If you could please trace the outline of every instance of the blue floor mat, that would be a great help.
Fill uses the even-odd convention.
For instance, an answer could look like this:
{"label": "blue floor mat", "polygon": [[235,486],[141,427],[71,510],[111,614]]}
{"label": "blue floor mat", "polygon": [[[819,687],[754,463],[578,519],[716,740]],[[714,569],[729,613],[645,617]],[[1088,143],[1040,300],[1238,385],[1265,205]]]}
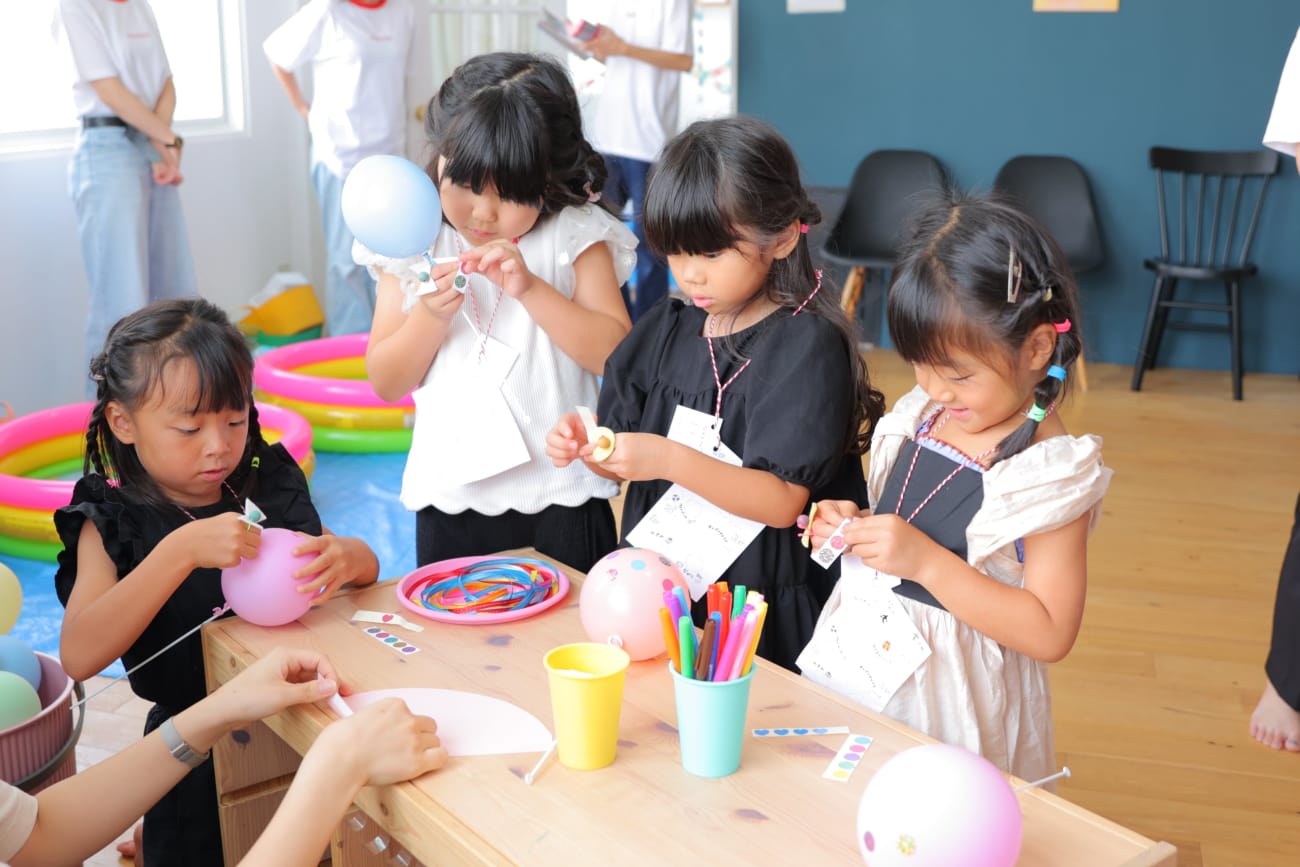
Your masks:
{"label": "blue floor mat", "polygon": [[[403,576],[415,568],[415,517],[399,503],[401,477],[406,457],[405,453],[372,455],[317,453],[317,465],[311,481],[312,497],[326,527],[338,535],[360,537],[368,542],[379,559],[381,580]],[[0,555],[0,561],[9,566],[18,576],[23,592],[22,608],[17,622],[10,634],[23,640],[34,650],[57,655],[63,610],[54,591],[55,564]],[[120,662],[114,662],[104,673],[110,676],[120,675],[123,670]]]}

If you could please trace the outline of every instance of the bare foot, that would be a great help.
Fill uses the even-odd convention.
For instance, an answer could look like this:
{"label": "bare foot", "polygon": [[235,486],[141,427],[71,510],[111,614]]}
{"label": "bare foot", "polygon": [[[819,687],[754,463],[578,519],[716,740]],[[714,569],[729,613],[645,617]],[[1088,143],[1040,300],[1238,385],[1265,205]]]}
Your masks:
{"label": "bare foot", "polygon": [[124,858],[130,860],[137,860],[137,856],[142,846],[142,832],[143,828],[142,823],[137,823],[133,832],[132,838],[119,843],[116,848],[120,855]]}
{"label": "bare foot", "polygon": [[1262,743],[1276,750],[1284,749],[1294,752],[1300,752],[1300,713],[1288,705],[1279,695],[1271,683],[1266,680],[1266,687],[1251,717],[1250,734]]}

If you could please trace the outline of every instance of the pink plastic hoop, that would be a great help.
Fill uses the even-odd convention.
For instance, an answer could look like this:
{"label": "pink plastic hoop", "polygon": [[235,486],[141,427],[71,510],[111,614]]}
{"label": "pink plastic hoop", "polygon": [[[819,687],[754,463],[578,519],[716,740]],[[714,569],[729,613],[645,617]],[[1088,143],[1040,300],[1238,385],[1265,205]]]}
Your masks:
{"label": "pink plastic hoop", "polygon": [[561,568],[555,567],[555,571],[558,576],[558,589],[541,602],[523,609],[494,613],[468,615],[434,611],[411,602],[408,597],[412,587],[427,575],[453,570],[487,560],[501,559],[500,555],[455,558],[436,562],[419,568],[409,573],[400,580],[396,589],[397,599],[402,606],[421,617],[445,623],[465,625],[490,625],[522,620],[539,614],[556,605],[567,596],[570,588],[570,581]]}
{"label": "pink plastic hoop", "polygon": [[[0,425],[0,456],[8,455],[25,447],[62,436],[85,431],[93,405],[90,401],[30,413]],[[75,482],[66,480],[40,480],[0,473],[0,504],[52,512],[70,503]],[[258,402],[259,423],[268,431],[279,433],[281,442],[295,461],[300,463],[311,449],[312,431],[309,423],[298,413],[274,405]]]}
{"label": "pink plastic hoop", "polygon": [[368,381],[315,376],[293,372],[297,368],[316,363],[364,356],[369,336],[363,333],[301,341],[268,351],[258,357],[254,369],[254,386],[269,395],[319,404],[360,407],[414,407],[410,394],[395,402],[385,401],[376,395]]}

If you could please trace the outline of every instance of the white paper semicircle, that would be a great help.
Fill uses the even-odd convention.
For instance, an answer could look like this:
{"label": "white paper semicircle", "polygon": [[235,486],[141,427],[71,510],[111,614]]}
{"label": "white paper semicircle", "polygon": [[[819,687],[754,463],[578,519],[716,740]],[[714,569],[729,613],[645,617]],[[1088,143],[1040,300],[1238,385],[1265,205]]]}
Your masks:
{"label": "white paper semicircle", "polygon": [[412,713],[429,716],[436,720],[438,737],[450,756],[484,755],[543,752],[549,748],[553,738],[550,731],[538,718],[512,703],[490,696],[463,691],[429,688],[403,688],[364,691],[343,698],[354,711],[386,698],[395,697],[403,700]]}

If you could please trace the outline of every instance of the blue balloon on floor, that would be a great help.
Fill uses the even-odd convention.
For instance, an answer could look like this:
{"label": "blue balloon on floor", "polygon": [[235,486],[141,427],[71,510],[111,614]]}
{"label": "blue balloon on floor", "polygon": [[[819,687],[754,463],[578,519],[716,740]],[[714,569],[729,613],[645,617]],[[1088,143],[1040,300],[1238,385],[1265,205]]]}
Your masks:
{"label": "blue balloon on floor", "polygon": [[39,690],[42,677],[40,661],[31,648],[23,640],[11,635],[0,635],[0,671],[9,672],[18,675],[30,684],[34,690]]}
{"label": "blue balloon on floor", "polygon": [[380,255],[396,258],[416,256],[426,252],[433,243],[441,226],[442,215],[439,196],[434,183],[425,171],[410,161],[394,155],[373,155],[360,160],[348,174],[343,186],[340,204],[343,217],[350,231],[364,245]]}

